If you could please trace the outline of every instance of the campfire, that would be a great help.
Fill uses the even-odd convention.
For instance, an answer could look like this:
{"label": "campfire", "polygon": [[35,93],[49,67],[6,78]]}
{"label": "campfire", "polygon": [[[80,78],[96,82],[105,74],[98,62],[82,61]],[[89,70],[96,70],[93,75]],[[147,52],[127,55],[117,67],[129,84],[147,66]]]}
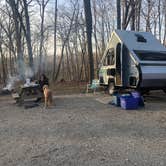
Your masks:
{"label": "campfire", "polygon": [[31,79],[29,78],[27,78],[25,84],[22,86],[27,87],[31,87],[38,86],[38,85],[35,81],[31,81]]}
{"label": "campfire", "polygon": [[2,88],[0,93],[1,95],[5,95],[17,92],[17,90],[18,92],[20,88],[33,87],[34,87],[39,85],[34,81],[30,81],[32,80],[30,78],[26,78],[25,81],[21,80],[19,77],[13,76],[14,77],[10,76],[8,80],[7,79],[7,83],[6,86]]}
{"label": "campfire", "polygon": [[7,94],[11,94],[11,92],[13,92],[17,84],[20,80],[19,81],[18,77],[12,76],[14,77],[10,76],[8,77],[10,78],[8,78],[6,86],[2,88],[0,95],[1,93],[2,95],[5,94],[3,95]]}

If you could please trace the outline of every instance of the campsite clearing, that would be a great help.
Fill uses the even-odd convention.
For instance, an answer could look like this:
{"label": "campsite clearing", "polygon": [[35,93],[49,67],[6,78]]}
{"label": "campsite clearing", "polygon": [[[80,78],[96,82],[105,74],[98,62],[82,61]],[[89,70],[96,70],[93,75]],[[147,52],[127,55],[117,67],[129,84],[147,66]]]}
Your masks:
{"label": "campsite clearing", "polygon": [[94,94],[60,95],[55,97],[56,107],[45,111],[42,104],[38,107],[30,109],[25,109],[14,104],[12,98],[8,96],[0,96],[0,152],[0,165],[11,166],[48,166],[52,165],[61,166],[111,166],[109,165],[118,166],[145,166],[149,165],[154,166],[166,166],[166,97],[156,97],[156,94],[146,98],[146,104],[144,108],[138,110],[126,111],[114,106],[107,104],[111,99],[111,97],[105,94],[98,93]]}

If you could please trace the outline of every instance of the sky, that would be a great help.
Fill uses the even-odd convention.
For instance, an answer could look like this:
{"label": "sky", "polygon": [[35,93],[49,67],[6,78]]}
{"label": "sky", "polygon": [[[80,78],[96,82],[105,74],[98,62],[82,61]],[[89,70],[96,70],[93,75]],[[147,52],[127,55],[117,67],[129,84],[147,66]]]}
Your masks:
{"label": "sky", "polygon": [[[66,3],[65,2],[65,0],[57,0],[58,4],[58,5]],[[49,4],[54,5],[55,1],[56,0],[50,0],[49,3]]]}

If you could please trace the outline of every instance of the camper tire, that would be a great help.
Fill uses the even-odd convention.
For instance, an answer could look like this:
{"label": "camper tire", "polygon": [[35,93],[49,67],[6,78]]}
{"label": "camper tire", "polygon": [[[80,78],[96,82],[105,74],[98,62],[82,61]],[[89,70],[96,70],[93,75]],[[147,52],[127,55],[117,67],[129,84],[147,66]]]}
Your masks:
{"label": "camper tire", "polygon": [[166,93],[166,89],[163,89],[163,92]]}
{"label": "camper tire", "polygon": [[110,83],[109,81],[108,88],[108,92],[110,95],[114,94],[115,90],[115,85],[113,81],[111,81]]}

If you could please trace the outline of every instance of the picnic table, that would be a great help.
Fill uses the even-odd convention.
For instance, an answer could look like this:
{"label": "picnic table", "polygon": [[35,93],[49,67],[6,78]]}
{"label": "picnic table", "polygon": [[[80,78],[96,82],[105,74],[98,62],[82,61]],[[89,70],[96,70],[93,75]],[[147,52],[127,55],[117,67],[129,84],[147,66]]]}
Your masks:
{"label": "picnic table", "polygon": [[19,92],[17,93],[13,93],[12,96],[16,101],[16,102],[21,104],[22,103],[26,100],[36,100],[37,98],[41,98],[43,97],[43,93],[41,91],[40,85],[38,84],[32,84],[28,85],[25,85],[21,86]]}

